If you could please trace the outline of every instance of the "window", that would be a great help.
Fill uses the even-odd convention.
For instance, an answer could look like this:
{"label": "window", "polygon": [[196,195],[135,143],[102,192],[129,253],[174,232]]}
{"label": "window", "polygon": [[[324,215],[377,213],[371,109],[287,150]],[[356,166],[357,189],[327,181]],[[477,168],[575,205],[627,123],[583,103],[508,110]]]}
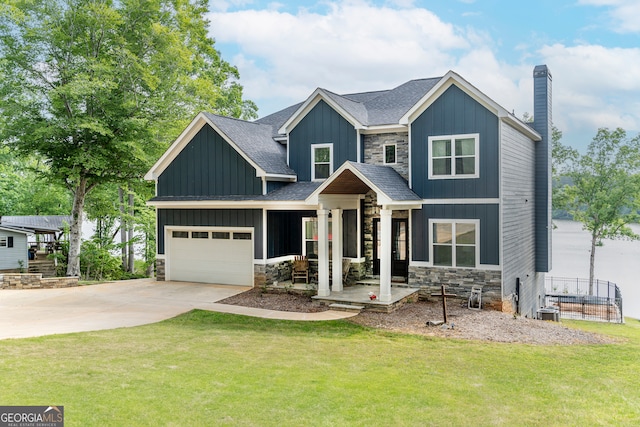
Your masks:
{"label": "window", "polygon": [[431,238],[431,251],[430,255],[434,266],[467,267],[476,267],[478,258],[477,249],[479,248],[477,231],[479,222],[476,220],[460,220],[456,221],[442,220],[430,220],[432,233]]}
{"label": "window", "polygon": [[[318,223],[317,218],[313,217],[314,218],[303,218],[303,243],[302,254],[311,259],[318,259]],[[329,220],[328,228],[329,238],[329,259],[332,255],[331,249],[332,247],[332,223],[330,218]]]}
{"label": "window", "polygon": [[209,233],[207,232],[192,232],[192,236],[190,236],[194,239],[208,239],[209,237]]}
{"label": "window", "polygon": [[332,152],[332,144],[317,144],[312,146],[311,154],[312,156],[312,180],[322,180],[328,178],[333,171]]}
{"label": "window", "polygon": [[189,237],[189,233],[186,231],[173,231],[172,233],[172,237],[175,238],[187,238]]}
{"label": "window", "polygon": [[0,248],[8,247],[7,246],[7,236],[0,236]]}
{"label": "window", "polygon": [[391,144],[387,145],[384,145],[384,164],[395,164],[396,162],[397,149],[397,145],[395,144]]}
{"label": "window", "polygon": [[212,232],[212,238],[215,239],[230,239],[230,233],[228,232]]}
{"label": "window", "polygon": [[461,135],[430,137],[428,139],[428,150],[430,162],[429,178],[435,179],[456,178],[477,178],[479,175],[479,160],[478,156],[479,134],[471,134],[467,135]]}
{"label": "window", "polygon": [[234,232],[233,235],[233,240],[251,240],[251,233],[247,232]]}

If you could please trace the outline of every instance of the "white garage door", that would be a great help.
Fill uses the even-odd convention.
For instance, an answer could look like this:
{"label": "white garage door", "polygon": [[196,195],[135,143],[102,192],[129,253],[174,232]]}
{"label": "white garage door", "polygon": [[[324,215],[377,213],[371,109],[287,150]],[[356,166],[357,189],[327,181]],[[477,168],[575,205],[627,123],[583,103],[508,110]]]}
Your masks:
{"label": "white garage door", "polygon": [[195,227],[187,229],[169,229],[167,235],[167,280],[249,286],[253,286],[253,238],[252,229],[204,228]]}

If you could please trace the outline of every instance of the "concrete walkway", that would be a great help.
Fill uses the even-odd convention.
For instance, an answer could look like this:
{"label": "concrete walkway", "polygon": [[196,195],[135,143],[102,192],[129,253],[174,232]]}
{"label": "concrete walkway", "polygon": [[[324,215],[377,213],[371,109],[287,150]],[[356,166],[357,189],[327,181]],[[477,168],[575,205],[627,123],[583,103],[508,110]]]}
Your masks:
{"label": "concrete walkway", "polygon": [[112,329],[153,323],[173,317],[193,309],[199,309],[275,319],[292,320],[332,320],[350,317],[355,313],[332,311],[314,313],[303,313],[283,312],[222,304],[216,302],[249,289],[248,287],[226,286],[197,283],[177,282],[157,282],[152,279],[139,279],[86,286],[58,289],[0,290],[0,339],[30,337],[64,333]]}

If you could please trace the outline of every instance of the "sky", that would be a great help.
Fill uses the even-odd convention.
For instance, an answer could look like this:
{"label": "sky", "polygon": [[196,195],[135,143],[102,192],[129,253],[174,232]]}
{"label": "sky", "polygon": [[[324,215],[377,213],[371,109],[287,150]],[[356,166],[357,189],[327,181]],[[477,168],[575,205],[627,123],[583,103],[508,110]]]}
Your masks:
{"label": "sky", "polygon": [[533,67],[545,63],[552,74],[553,122],[563,133],[562,143],[584,151],[600,127],[621,127],[634,137],[640,130],[640,0],[540,0],[524,2],[511,0],[389,0],[310,1],[210,0],[210,32],[223,59],[238,68],[245,98],[256,102],[260,118],[305,99],[319,86],[339,94],[390,89],[412,79],[443,76],[449,69],[455,71],[492,99],[519,117],[533,111]]}

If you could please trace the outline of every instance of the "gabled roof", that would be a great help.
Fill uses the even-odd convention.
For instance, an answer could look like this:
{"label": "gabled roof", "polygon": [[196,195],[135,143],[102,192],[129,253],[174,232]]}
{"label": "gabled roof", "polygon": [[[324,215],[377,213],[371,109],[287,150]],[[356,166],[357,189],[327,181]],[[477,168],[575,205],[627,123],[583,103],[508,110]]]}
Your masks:
{"label": "gabled roof", "polygon": [[56,232],[63,231],[65,227],[71,223],[71,216],[67,215],[37,215],[33,216],[2,216],[0,219],[0,226],[6,228],[10,228],[14,230],[23,230],[29,233],[38,232]]}
{"label": "gabled roof", "polygon": [[406,180],[392,168],[388,166],[359,163],[347,161],[339,168],[314,191],[306,199],[307,203],[316,203],[320,195],[333,194],[362,194],[370,189],[376,192],[379,204],[386,205],[411,205],[418,204],[423,200],[409,188]]}
{"label": "gabled roof", "polygon": [[273,139],[273,129],[271,125],[225,117],[201,111],[147,173],[144,179],[151,180],[157,179],[192,139],[205,125],[209,125],[228,143],[256,169],[257,176],[268,176],[295,179],[296,173],[286,165],[286,149]]}
{"label": "gabled roof", "polygon": [[10,226],[6,226],[0,225],[0,230],[24,234],[33,234],[34,232],[33,230],[29,230],[17,228],[14,228]]}
{"label": "gabled roof", "polygon": [[478,102],[534,140],[542,139],[533,129],[524,123],[453,71],[450,71],[441,77],[429,78],[412,80],[390,90],[339,95],[325,89],[318,88],[304,102],[280,111],[257,121],[271,124],[281,137],[296,126],[303,117],[322,99],[358,129],[366,129],[370,127],[407,125],[434,102],[444,91],[454,84]]}

